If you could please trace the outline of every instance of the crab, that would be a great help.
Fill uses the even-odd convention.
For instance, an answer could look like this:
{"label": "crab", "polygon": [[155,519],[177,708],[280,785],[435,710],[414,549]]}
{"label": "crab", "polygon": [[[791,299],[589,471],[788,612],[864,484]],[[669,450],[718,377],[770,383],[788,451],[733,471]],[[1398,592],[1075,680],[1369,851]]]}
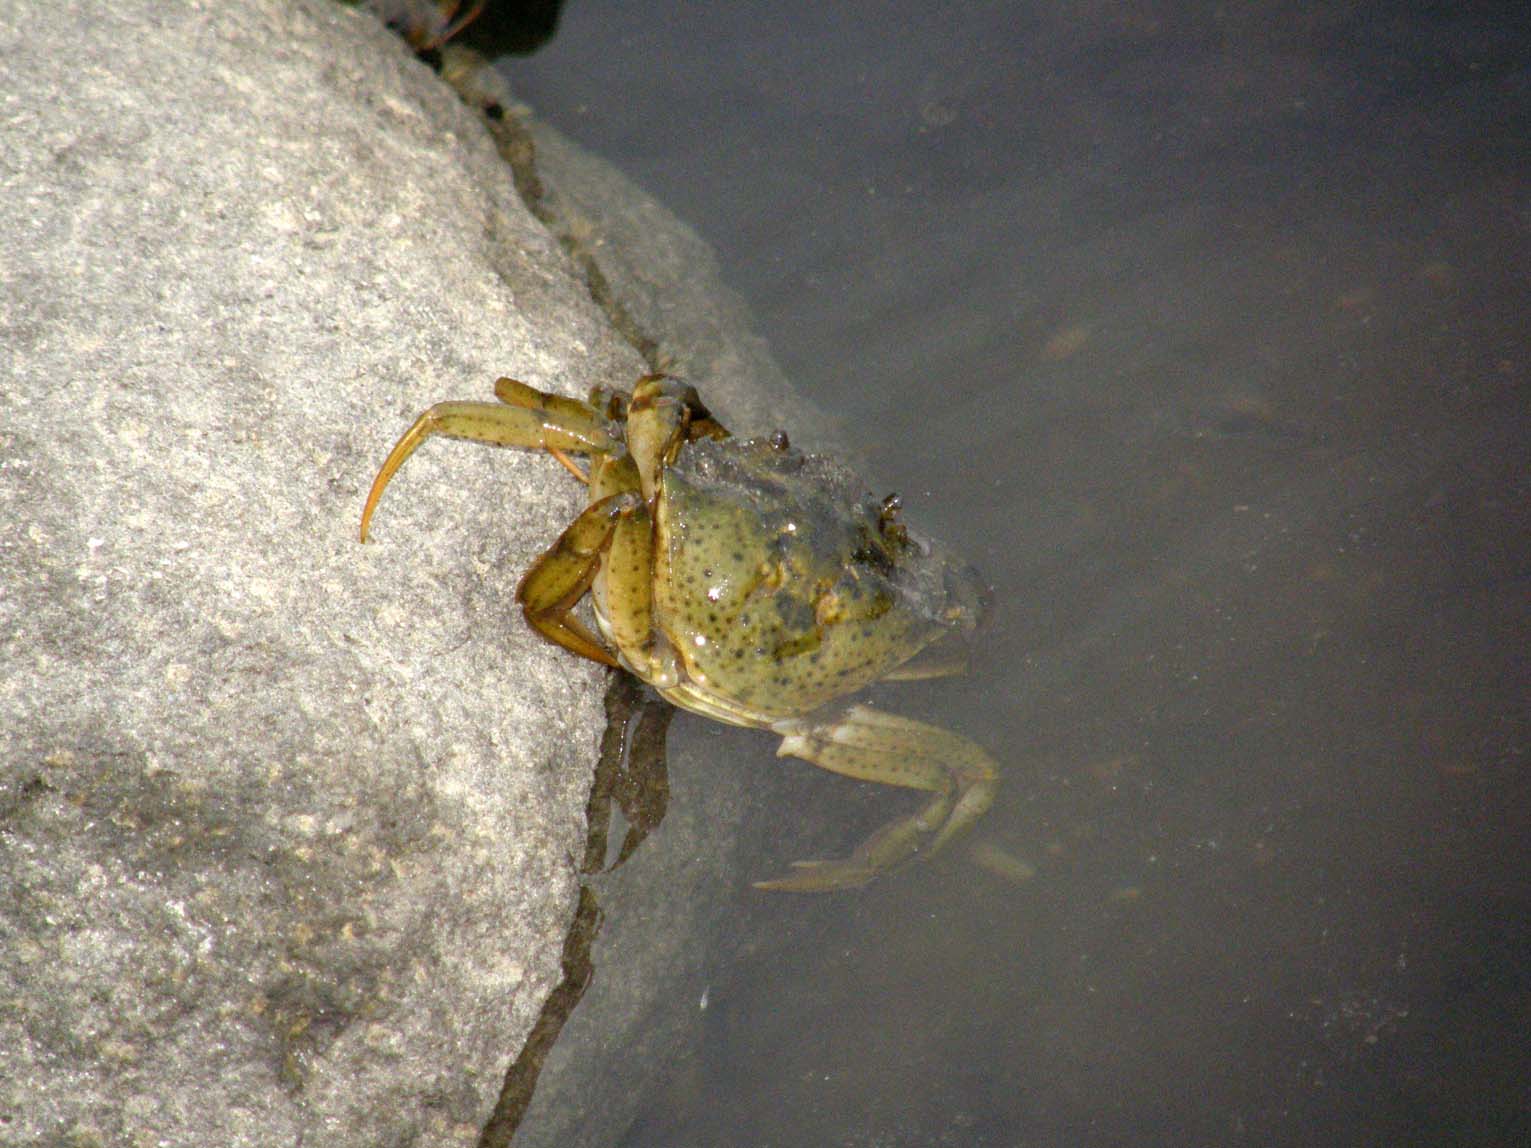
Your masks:
{"label": "crab", "polygon": [[[794,862],[790,874],[755,884],[769,890],[820,892],[859,886],[916,855],[932,854],[988,810],[999,779],[995,760],[975,742],[942,728],[843,700],[874,681],[936,677],[965,669],[964,645],[985,611],[987,591],[973,570],[903,524],[897,497],[874,498],[852,472],[832,459],[795,450],[784,433],[734,440],[684,381],[658,374],[640,377],[630,394],[598,386],[586,401],[545,393],[507,377],[495,382],[497,402],[442,402],[421,413],[384,460],[366,500],[360,525],[363,543],[383,490],[422,441],[437,435],[546,451],[588,486],[588,504],[523,576],[515,594],[531,627],[574,654],[630,672],[681,709],[736,726],[766,729],[781,737],[778,753],[851,777],[932,793],[921,809],[883,826],[844,859]],[[598,632],[581,621],[574,608],[588,593]],[[588,471],[569,456],[587,455]]]}

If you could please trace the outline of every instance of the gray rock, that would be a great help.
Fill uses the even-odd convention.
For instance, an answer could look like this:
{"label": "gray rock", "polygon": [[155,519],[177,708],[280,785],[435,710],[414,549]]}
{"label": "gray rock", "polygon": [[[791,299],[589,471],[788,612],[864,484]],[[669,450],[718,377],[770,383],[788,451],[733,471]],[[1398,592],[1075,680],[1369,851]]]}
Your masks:
{"label": "gray rock", "polygon": [[667,370],[698,383],[727,426],[746,434],[767,434],[789,420],[794,440],[804,449],[846,451],[832,420],[792,388],[763,339],[754,333],[744,300],[724,282],[716,254],[705,241],[625,175],[531,115],[529,119],[544,202],[549,206],[555,231],[592,257],[605,284],[642,341],[653,342],[652,357]]}
{"label": "gray rock", "polygon": [[[794,388],[757,332],[743,298],[723,280],[719,259],[710,244],[622,172],[537,118],[535,110],[519,103],[509,81],[474,52],[446,45],[443,74],[468,103],[510,111],[493,129],[508,161],[517,166],[524,197],[568,250],[612,320],[656,367],[698,383],[713,410],[738,434],[766,434],[790,421],[795,439],[804,449],[844,453],[849,449],[832,416],[816,407]],[[513,73],[514,58],[502,65]]]}
{"label": "gray rock", "polygon": [[[518,195],[482,123],[370,18],[322,0],[249,0],[205,9],[131,0],[75,6],[28,4],[1,28],[0,356],[0,866],[0,1143],[439,1144],[475,1142],[510,1064],[559,974],[559,953],[576,898],[587,792],[600,731],[602,673],[531,635],[511,601],[517,576],[578,509],[579,492],[546,457],[439,441],[422,450],[389,489],[365,548],[355,539],[360,504],[377,465],[414,413],[439,398],[486,398],[500,372],[564,393],[628,383],[656,360],[687,372],[736,430],[766,431],[794,401],[700,240],[611,170],[538,129],[548,182],[535,219]],[[700,993],[761,860],[740,860],[747,810],[772,809],[771,739],[694,723],[671,761],[676,799],[663,830],[625,869],[596,881],[608,918],[595,986],[549,1066],[524,1143],[609,1143],[636,1111],[641,1079],[692,1036]],[[821,424],[798,406],[793,435]],[[774,839],[768,873],[788,860]],[[753,817],[755,840],[777,828]]]}
{"label": "gray rock", "polygon": [[473,1142],[495,1098],[501,1075],[558,976],[558,950],[575,900],[585,798],[600,727],[600,673],[532,636],[512,606],[515,577],[576,510],[579,492],[544,457],[443,442],[421,452],[390,490],[365,548],[355,538],[360,503],[377,465],[413,413],[438,398],[486,396],[498,372],[566,391],[630,381],[645,365],[608,324],[557,242],[524,208],[479,121],[368,16],[320,0],[187,6],[117,0],[108,4],[14,6],[0,31],[0,180],[0,332],[0,1032],[0,1139],[8,1143],[353,1144]]}

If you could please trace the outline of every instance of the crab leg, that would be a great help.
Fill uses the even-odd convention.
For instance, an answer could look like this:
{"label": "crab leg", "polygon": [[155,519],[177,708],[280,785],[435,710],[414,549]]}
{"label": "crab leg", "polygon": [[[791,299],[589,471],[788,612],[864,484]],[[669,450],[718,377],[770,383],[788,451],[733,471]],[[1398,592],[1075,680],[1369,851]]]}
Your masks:
{"label": "crab leg", "polygon": [[[586,593],[600,568],[602,557],[611,547],[620,530],[627,548],[633,535],[646,536],[648,531],[647,511],[640,495],[634,491],[622,491],[597,500],[580,513],[548,550],[537,559],[520,582],[516,594],[529,624],[549,639],[584,657],[615,667],[617,660],[597,637],[571,613],[575,603]],[[622,530],[623,522],[633,522],[634,530]]]}
{"label": "crab leg", "polygon": [[613,442],[602,418],[586,404],[560,396],[546,395],[516,381],[502,378],[495,387],[501,403],[454,401],[439,403],[425,410],[397,441],[374,480],[363,509],[360,536],[366,542],[371,518],[386,485],[425,439],[438,435],[500,445],[547,450],[551,452],[602,453],[612,450]]}
{"label": "crab leg", "polygon": [[980,817],[991,805],[998,782],[997,763],[973,741],[938,727],[855,704],[830,722],[786,721],[771,727],[784,735],[777,756],[795,756],[826,769],[854,778],[931,791],[935,796],[917,813],[882,827],[843,860],[794,862],[794,873],[755,885],[759,888],[782,891],[821,892],[857,886],[918,853],[933,853]]}

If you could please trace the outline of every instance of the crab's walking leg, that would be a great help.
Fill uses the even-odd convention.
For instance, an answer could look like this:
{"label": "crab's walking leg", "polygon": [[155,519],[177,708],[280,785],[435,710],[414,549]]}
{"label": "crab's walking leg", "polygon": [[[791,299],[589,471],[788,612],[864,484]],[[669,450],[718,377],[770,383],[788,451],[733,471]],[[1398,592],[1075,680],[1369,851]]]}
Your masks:
{"label": "crab's walking leg", "polygon": [[[554,543],[530,568],[515,591],[529,624],[551,640],[584,657],[613,666],[619,664],[603,643],[571,614],[574,605],[589,588],[600,567],[603,555],[613,548],[613,539],[620,538],[624,552],[637,540],[647,538],[649,526],[645,503],[636,491],[622,491],[598,500],[579,514]],[[646,601],[642,603],[644,622],[648,618]]]}
{"label": "crab's walking leg", "polygon": [[795,862],[791,874],[755,885],[763,889],[818,893],[860,885],[919,852],[932,853],[981,816],[991,805],[998,782],[997,762],[977,744],[948,730],[855,704],[829,722],[785,722],[772,727],[785,735],[777,755],[799,757],[823,768],[855,778],[931,791],[935,795],[918,813],[885,825],[843,860]]}
{"label": "crab's walking leg", "polygon": [[613,444],[603,420],[587,405],[559,396],[545,395],[513,380],[500,380],[496,387],[501,403],[454,401],[439,403],[425,410],[402,435],[382,465],[372,485],[363,509],[360,534],[365,543],[371,519],[382,493],[396,472],[427,437],[441,435],[494,444],[563,452],[596,453],[609,451]]}

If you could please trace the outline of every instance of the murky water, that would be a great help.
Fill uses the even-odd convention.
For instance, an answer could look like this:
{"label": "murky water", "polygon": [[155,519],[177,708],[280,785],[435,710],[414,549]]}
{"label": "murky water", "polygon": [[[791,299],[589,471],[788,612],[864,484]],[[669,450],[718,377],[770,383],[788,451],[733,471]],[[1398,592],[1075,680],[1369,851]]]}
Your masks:
{"label": "murky water", "polygon": [[[1531,302],[1531,23],[1514,4],[691,5],[581,1],[546,52],[511,68],[517,90],[543,117],[625,169],[714,242],[782,361],[925,525],[972,555],[998,590],[998,610],[973,678],[879,691],[878,704],[945,722],[997,748],[1008,784],[981,828],[949,857],[832,902],[783,899],[777,913],[813,923],[801,945],[712,986],[706,1047],[665,1081],[627,1145],[1496,1144],[1530,1141],[1531,781],[1527,774],[1531,528],[1527,385]],[[902,797],[800,769],[801,800],[846,805],[849,843]],[[707,736],[684,716],[674,736]]]}

